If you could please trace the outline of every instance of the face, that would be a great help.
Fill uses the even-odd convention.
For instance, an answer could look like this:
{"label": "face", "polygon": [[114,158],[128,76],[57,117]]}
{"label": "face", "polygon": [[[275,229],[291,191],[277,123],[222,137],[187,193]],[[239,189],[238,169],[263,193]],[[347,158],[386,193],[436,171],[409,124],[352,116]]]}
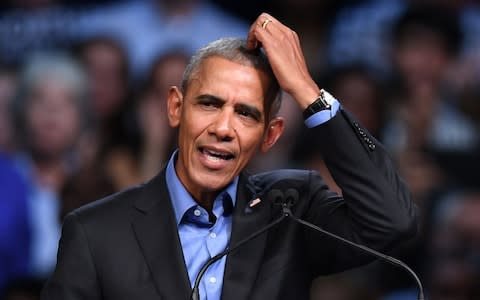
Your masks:
{"label": "face", "polygon": [[204,61],[197,72],[193,75],[185,96],[176,88],[172,88],[169,93],[168,104],[169,121],[171,126],[179,128],[179,152],[176,167],[177,174],[182,182],[195,199],[200,202],[212,201],[219,191],[228,185],[240,172],[250,160],[258,149],[265,152],[271,148],[283,131],[283,119],[275,118],[270,121],[265,120],[264,99],[269,83],[265,74],[251,67],[246,66],[218,57],[210,57]]}
{"label": "face", "polygon": [[31,143],[35,151],[45,157],[57,157],[63,155],[74,143],[78,135],[80,127],[80,114],[77,106],[75,105],[73,97],[67,87],[55,80],[46,78],[35,88],[29,100],[26,112],[26,121]]}
{"label": "face", "polygon": [[181,82],[184,70],[188,63],[188,58],[180,55],[170,57],[164,60],[156,66],[153,75],[153,83],[155,92],[162,96],[162,102],[166,93],[172,85],[177,85]]}
{"label": "face", "polygon": [[375,84],[367,77],[360,73],[352,73],[345,75],[339,79],[334,87],[334,92],[338,99],[342,99],[342,105],[348,109],[371,133],[377,134],[381,125],[379,115],[380,116],[378,99],[376,95],[377,92]]}
{"label": "face", "polygon": [[84,57],[89,77],[91,80],[90,84],[92,89],[93,108],[100,119],[103,120],[107,119],[119,109],[126,94],[126,84],[124,74],[125,63],[122,54],[115,48],[107,44],[100,43],[91,45],[84,53]]}
{"label": "face", "polygon": [[444,47],[440,38],[435,35],[428,32],[417,31],[415,35],[410,35],[403,40],[395,53],[396,64],[409,85],[413,86],[417,86],[421,84],[435,85],[439,83],[442,79],[450,62],[449,56]]}

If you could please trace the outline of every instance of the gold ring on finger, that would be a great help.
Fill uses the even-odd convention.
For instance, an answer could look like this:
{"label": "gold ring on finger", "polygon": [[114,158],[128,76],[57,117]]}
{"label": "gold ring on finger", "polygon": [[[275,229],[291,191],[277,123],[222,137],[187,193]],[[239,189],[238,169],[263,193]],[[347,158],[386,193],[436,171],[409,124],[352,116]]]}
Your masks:
{"label": "gold ring on finger", "polygon": [[266,29],[267,26],[269,22],[273,22],[269,19],[266,19],[262,24],[262,28],[265,29]]}

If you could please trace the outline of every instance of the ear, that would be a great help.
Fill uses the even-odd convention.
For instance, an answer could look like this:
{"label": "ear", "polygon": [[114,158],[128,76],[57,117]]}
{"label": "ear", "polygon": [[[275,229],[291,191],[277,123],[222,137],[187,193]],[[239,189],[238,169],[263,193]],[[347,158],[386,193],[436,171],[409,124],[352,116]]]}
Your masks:
{"label": "ear", "polygon": [[280,117],[276,117],[270,121],[265,131],[262,143],[260,146],[260,151],[264,153],[265,153],[271,149],[271,148],[276,142],[282,134],[284,130],[284,119]]}
{"label": "ear", "polygon": [[180,123],[182,109],[183,103],[183,95],[177,86],[172,86],[169,90],[167,100],[167,110],[169,122],[170,127],[178,127]]}

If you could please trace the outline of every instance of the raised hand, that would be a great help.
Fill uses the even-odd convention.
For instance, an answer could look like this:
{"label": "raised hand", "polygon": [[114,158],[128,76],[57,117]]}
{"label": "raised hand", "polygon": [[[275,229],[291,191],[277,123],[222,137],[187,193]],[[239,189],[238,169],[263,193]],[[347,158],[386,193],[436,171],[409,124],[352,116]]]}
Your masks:
{"label": "raised hand", "polygon": [[318,97],[320,90],[310,75],[303,53],[297,33],[277,20],[277,19],[266,13],[262,13],[251,26],[247,38],[247,48],[252,49],[259,47],[263,48],[269,60],[275,75],[282,89],[293,96],[303,110]]}

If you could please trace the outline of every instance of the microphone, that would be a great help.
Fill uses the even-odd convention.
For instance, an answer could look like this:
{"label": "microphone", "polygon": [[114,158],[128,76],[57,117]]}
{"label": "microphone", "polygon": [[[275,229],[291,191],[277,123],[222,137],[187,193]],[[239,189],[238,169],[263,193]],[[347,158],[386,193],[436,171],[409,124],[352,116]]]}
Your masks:
{"label": "microphone", "polygon": [[282,208],[282,215],[262,228],[256,231],[242,240],[232,247],[228,247],[223,251],[209,259],[202,267],[196,277],[191,295],[191,300],[200,300],[199,291],[200,282],[204,274],[209,267],[224,256],[229,254],[281,222],[286,218],[290,218],[294,221],[314,230],[324,234],[347,245],[362,251],[367,254],[380,259],[385,262],[405,270],[413,277],[416,283],[418,291],[418,300],[425,300],[423,288],[421,281],[414,271],[406,264],[400,260],[377,251],[364,245],[358,244],[321,228],[311,223],[296,217],[291,211],[291,207],[298,201],[299,197],[298,190],[290,188],[284,193],[276,189],[269,191],[268,197],[274,205],[280,205]]}
{"label": "microphone", "polygon": [[[200,300],[199,290],[199,286],[202,278],[204,274],[211,265],[226,255],[227,255],[260,235],[281,222],[287,217],[283,213],[280,217],[269,223],[264,227],[256,231],[250,235],[240,241],[232,247],[228,247],[223,251],[212,257],[204,264],[197,275],[192,289],[191,296],[191,300]],[[268,192],[268,198],[274,203],[281,203],[284,196],[280,190],[275,189]]]}
{"label": "microphone", "polygon": [[422,284],[419,278],[415,272],[405,263],[400,260],[377,251],[364,245],[353,242],[335,234],[325,230],[320,227],[316,225],[296,217],[292,212],[290,208],[299,198],[298,190],[291,188],[285,192],[284,202],[281,205],[283,210],[283,214],[296,222],[328,236],[347,245],[360,250],[369,255],[380,259],[385,262],[405,270],[411,275],[416,283],[418,292],[417,300],[424,300],[425,298]]}

